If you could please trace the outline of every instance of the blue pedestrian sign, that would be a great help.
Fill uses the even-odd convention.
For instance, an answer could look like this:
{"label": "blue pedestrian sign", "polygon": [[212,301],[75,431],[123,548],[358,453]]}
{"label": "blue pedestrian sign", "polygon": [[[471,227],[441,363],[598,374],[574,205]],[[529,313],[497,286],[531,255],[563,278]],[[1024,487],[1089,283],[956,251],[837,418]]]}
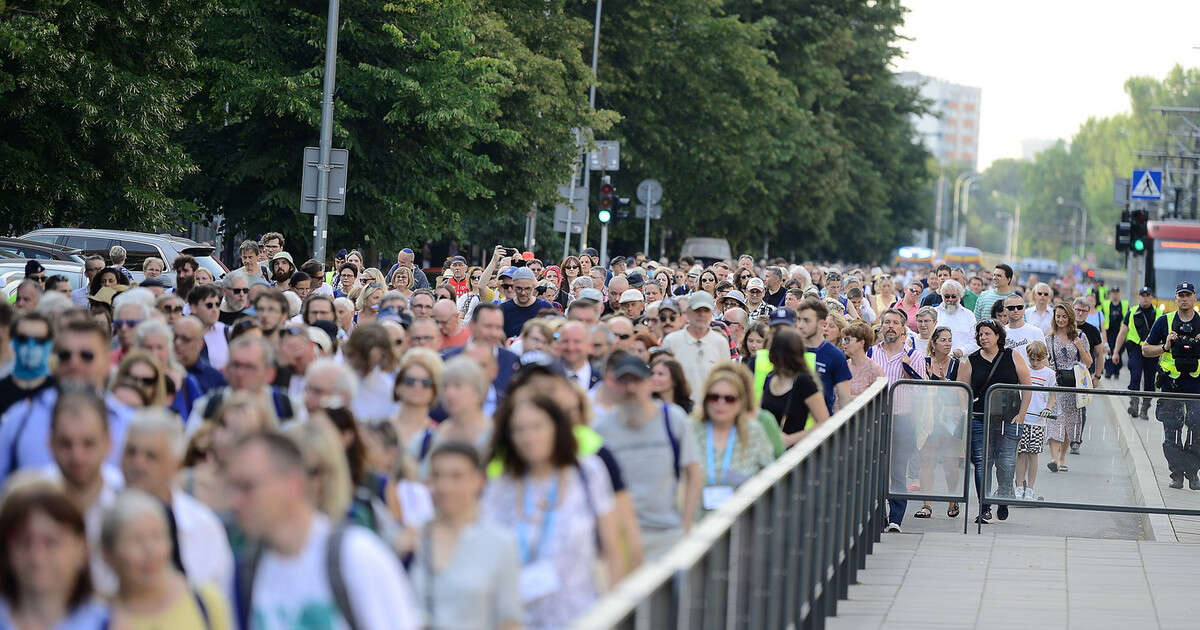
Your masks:
{"label": "blue pedestrian sign", "polygon": [[1131,181],[1131,199],[1154,200],[1160,200],[1162,196],[1162,171],[1158,170],[1133,170]]}

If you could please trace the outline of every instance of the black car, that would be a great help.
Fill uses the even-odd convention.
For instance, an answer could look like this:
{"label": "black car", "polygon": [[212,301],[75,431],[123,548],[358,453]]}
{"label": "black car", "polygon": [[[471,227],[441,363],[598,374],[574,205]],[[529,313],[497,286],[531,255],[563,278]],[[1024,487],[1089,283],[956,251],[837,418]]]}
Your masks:
{"label": "black car", "polygon": [[81,251],[77,248],[41,241],[7,237],[0,237],[0,258],[15,259],[55,260],[83,264],[83,258]]}
{"label": "black car", "polygon": [[21,238],[80,249],[83,256],[98,254],[107,260],[110,248],[117,245],[124,247],[127,253],[126,268],[134,272],[140,272],[144,260],[149,257],[158,257],[165,261],[167,271],[171,271],[173,260],[184,253],[193,256],[201,267],[208,269],[217,280],[227,274],[227,269],[212,255],[215,247],[185,238],[168,234],[155,234],[117,230],[73,228],[43,228],[24,234]]}

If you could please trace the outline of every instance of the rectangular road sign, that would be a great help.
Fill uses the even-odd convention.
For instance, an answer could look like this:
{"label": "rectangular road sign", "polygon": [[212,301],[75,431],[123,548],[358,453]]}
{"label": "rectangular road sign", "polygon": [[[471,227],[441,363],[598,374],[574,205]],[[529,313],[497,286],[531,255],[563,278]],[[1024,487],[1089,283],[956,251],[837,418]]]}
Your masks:
{"label": "rectangular road sign", "polygon": [[[661,220],[662,216],[662,208],[659,204],[654,206],[650,207],[650,219],[655,220]],[[647,207],[642,204],[637,204],[635,210],[635,217],[639,219],[645,219],[646,217]]]}
{"label": "rectangular road sign", "polygon": [[588,161],[590,169],[594,171],[607,171],[612,172],[619,171],[619,158],[620,154],[618,141],[595,141],[594,143],[596,148],[588,153]]}
{"label": "rectangular road sign", "polygon": [[[328,212],[329,216],[341,216],[345,214],[347,179],[348,149],[331,149]],[[305,214],[316,214],[317,209],[320,151],[319,147],[306,147],[304,150],[301,197],[301,212]]]}
{"label": "rectangular road sign", "polygon": [[1160,200],[1162,196],[1162,170],[1133,170],[1131,181],[1131,199]]}

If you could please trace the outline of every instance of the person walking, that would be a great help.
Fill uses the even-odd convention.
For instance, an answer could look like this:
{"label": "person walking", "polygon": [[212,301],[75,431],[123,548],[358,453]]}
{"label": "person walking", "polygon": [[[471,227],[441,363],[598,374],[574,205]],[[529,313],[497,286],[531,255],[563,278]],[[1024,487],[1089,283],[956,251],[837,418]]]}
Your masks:
{"label": "person walking", "polygon": [[[1031,500],[1038,498],[1033,491],[1038,471],[1038,455],[1043,451],[1046,438],[1046,421],[1054,416],[1058,394],[1049,392],[1034,392],[1026,414],[1018,446],[1017,464],[1015,482],[1018,488],[1016,497]],[[1032,385],[1040,387],[1052,387],[1056,385],[1055,371],[1049,367],[1049,358],[1047,346],[1041,341],[1035,341],[1028,345],[1027,352],[1030,359],[1030,377]]]}
{"label": "person walking", "polygon": [[995,266],[992,272],[992,287],[983,292],[975,302],[974,313],[977,320],[989,319],[994,302],[1003,300],[1015,292],[1012,283],[1014,276],[1013,269],[1008,265],[1003,263]]}
{"label": "person walking", "polygon": [[[1116,348],[1120,328],[1129,316],[1130,308],[1128,300],[1122,299],[1120,285],[1114,285],[1107,290],[1107,300],[1101,312],[1102,318],[1102,330],[1108,348]],[[1119,361],[1114,361],[1112,356],[1104,358],[1104,378],[1118,378],[1120,368]]]}
{"label": "person walking", "polygon": [[[935,482],[936,466],[940,457],[947,484],[947,493],[956,494],[959,490],[961,458],[951,454],[961,449],[963,427],[960,420],[963,409],[954,407],[953,402],[958,400],[958,396],[936,396],[935,413],[923,424],[918,436],[917,447],[920,459],[919,485],[922,491],[932,491]],[[927,380],[936,381],[956,381],[969,385],[971,378],[970,362],[961,360],[953,354],[953,333],[948,327],[937,327],[933,331],[929,345],[929,352],[925,359]],[[931,501],[925,501],[922,507],[914,514],[914,518],[929,518],[933,515]],[[961,512],[958,503],[951,501],[947,510],[947,517],[954,518]]]}
{"label": "person walking", "polygon": [[[1054,326],[1045,341],[1048,349],[1050,364],[1056,375],[1056,385],[1063,387],[1076,387],[1073,367],[1077,361],[1091,368],[1091,356],[1087,347],[1086,337],[1079,332],[1074,312],[1066,304],[1056,304]],[[1074,394],[1064,394],[1058,397],[1057,417],[1048,419],[1046,425],[1046,434],[1049,441],[1051,460],[1046,466],[1053,472],[1069,472],[1066,460],[1068,446],[1082,442],[1083,421]]]}
{"label": "person walking", "polygon": [[[1196,319],[1195,302],[1196,287],[1189,281],[1178,283],[1175,290],[1177,310],[1159,317],[1155,322],[1142,348],[1144,356],[1158,359],[1162,375],[1162,391],[1173,393],[1200,393],[1200,320]],[[1194,400],[1159,400],[1155,415],[1163,425],[1164,433],[1163,452],[1169,468],[1172,488],[1181,489],[1185,478],[1191,490],[1200,490],[1200,478],[1196,475],[1200,463],[1200,445],[1195,436],[1200,427],[1200,406]]]}
{"label": "person walking", "polygon": [[[752,383],[747,369],[739,363],[730,361],[717,365],[710,373],[704,389],[703,406],[698,409],[691,426],[691,432],[699,449],[705,453],[703,472],[705,480],[701,507],[704,512],[715,510],[732,495],[736,488],[774,460],[773,447],[762,425],[757,422],[746,401],[752,394]],[[814,404],[819,409],[825,408],[818,394],[814,392]]]}
{"label": "person walking", "polygon": [[[1127,319],[1122,325],[1117,336],[1117,340],[1112,352],[1112,361],[1120,366],[1122,347],[1127,350],[1130,375],[1129,390],[1135,393],[1140,390],[1147,392],[1154,392],[1159,362],[1158,358],[1146,357],[1142,350],[1142,341],[1148,337],[1150,330],[1157,318],[1163,314],[1163,307],[1154,307],[1152,290],[1148,287],[1144,287],[1139,291],[1137,308],[1130,311]],[[1135,395],[1130,398],[1129,413],[1132,418],[1140,415],[1143,419],[1148,419],[1148,412],[1153,399],[1149,396],[1142,398],[1139,411],[1139,398]]]}

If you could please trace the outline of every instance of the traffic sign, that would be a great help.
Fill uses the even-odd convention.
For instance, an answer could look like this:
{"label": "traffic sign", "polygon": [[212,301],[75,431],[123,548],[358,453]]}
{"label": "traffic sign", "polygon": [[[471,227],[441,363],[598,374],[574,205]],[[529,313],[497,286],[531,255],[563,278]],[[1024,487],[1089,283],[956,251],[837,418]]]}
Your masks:
{"label": "traffic sign", "polygon": [[638,200],[645,204],[652,205],[657,205],[661,200],[663,191],[662,186],[657,180],[651,179],[646,179],[639,183],[637,187],[637,196]]}
{"label": "traffic sign", "polygon": [[596,148],[588,153],[588,163],[591,170],[598,171],[619,171],[619,164],[620,150],[618,141],[595,141],[594,144]]}
{"label": "traffic sign", "polygon": [[[661,220],[662,216],[662,207],[657,205],[649,207],[649,219]],[[647,206],[642,204],[638,204],[635,209],[635,217],[639,219],[644,219],[647,215]]]}
{"label": "traffic sign", "polygon": [[[341,216],[345,214],[345,204],[347,181],[348,149],[330,149],[330,160],[328,216]],[[300,211],[305,214],[316,214],[317,209],[320,153],[319,147],[305,147],[303,161],[301,200]]]}
{"label": "traffic sign", "polygon": [[1162,196],[1161,192],[1162,188],[1162,170],[1133,170],[1133,175],[1131,179],[1132,184],[1130,197],[1133,199],[1156,200],[1160,200]]}

